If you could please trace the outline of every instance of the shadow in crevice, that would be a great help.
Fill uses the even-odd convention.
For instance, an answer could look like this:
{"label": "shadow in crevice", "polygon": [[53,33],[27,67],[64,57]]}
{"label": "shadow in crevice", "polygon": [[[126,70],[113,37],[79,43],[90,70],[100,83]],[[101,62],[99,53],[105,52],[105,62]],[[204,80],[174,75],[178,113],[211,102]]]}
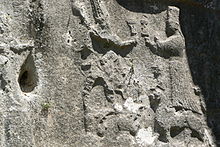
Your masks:
{"label": "shadow in crevice", "polygon": [[[220,24],[218,20],[220,15],[219,11],[212,9],[220,6],[220,2],[212,3],[212,8],[206,8],[202,5],[207,1],[199,0],[201,1],[185,0],[181,1],[167,0],[168,1],[161,0],[154,3],[149,0],[142,0],[138,1],[134,0],[116,0],[119,5],[132,12],[153,14],[158,13],[166,9],[167,6],[170,5],[176,6],[180,8],[180,21],[181,29],[185,38],[186,52],[188,62],[194,84],[198,86],[201,92],[196,92],[204,101],[206,105],[204,109],[207,119],[207,125],[211,128],[213,135],[215,138],[215,142],[219,147],[220,143],[220,79],[220,40]],[[151,9],[154,5],[158,6],[159,10],[155,11]]]}
{"label": "shadow in crevice", "polygon": [[97,77],[99,78],[95,79],[93,86],[92,85],[93,88],[97,86],[102,86],[104,89],[104,93],[106,98],[108,102],[112,103],[112,97],[111,96],[115,93],[111,90],[110,90],[104,79],[101,77]]}
{"label": "shadow in crevice", "polygon": [[31,54],[29,54],[26,59],[22,66],[21,67],[19,76],[18,81],[18,82],[20,86],[21,91],[27,93],[33,91],[36,86],[37,86],[38,78],[35,65],[33,57]]}
{"label": "shadow in crevice", "polygon": [[218,42],[220,33],[219,31],[220,27],[219,22],[216,20],[217,14],[215,11],[206,11],[191,9],[185,7],[181,9],[180,20],[181,27],[185,38],[187,58],[194,84],[198,86],[201,90],[201,96],[204,100],[206,104],[206,110],[207,124],[211,129],[216,141],[216,144],[219,145],[220,137],[220,99],[219,100],[220,92],[220,47]]}
{"label": "shadow in crevice", "polygon": [[116,0],[118,4],[122,6],[126,9],[133,12],[142,13],[154,14],[159,13],[167,9],[167,6],[160,2],[160,0],[152,0],[154,1],[148,0]]}

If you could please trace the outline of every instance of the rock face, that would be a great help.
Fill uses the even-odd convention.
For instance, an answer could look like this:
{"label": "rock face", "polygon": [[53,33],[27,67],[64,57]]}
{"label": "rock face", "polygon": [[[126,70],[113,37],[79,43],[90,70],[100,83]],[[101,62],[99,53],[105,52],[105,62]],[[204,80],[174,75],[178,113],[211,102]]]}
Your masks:
{"label": "rock face", "polygon": [[167,1],[161,0],[155,1],[147,0],[17,0],[0,0],[0,134],[0,146],[5,147],[90,147],[94,146],[107,147],[146,147],[151,146],[160,147],[175,147],[196,146],[201,147],[218,146],[220,139],[220,120],[219,102],[220,90],[219,65],[220,57],[219,44],[220,31],[219,15],[220,3],[216,0],[171,0]]}

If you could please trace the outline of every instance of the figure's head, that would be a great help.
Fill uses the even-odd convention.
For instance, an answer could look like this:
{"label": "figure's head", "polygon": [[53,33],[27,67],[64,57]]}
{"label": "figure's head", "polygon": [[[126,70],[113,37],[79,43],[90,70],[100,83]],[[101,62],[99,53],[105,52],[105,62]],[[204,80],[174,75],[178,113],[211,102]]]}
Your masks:
{"label": "figure's head", "polygon": [[177,29],[178,31],[180,27],[179,20],[179,8],[173,6],[169,6],[167,10],[167,18],[166,27],[167,35],[170,36],[176,33],[177,31]]}

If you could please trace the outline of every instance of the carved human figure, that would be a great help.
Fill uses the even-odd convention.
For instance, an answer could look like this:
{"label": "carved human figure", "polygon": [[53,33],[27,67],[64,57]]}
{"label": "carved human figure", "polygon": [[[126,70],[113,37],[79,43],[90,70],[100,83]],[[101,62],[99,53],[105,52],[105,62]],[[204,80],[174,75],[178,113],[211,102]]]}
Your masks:
{"label": "carved human figure", "polygon": [[145,38],[146,44],[147,45],[151,47],[149,48],[153,51],[152,52],[160,56],[167,58],[177,56],[181,56],[183,55],[183,51],[185,47],[185,43],[183,35],[180,28],[179,19],[179,9],[176,7],[169,6],[167,9],[166,31],[167,38],[165,40],[161,39],[157,36],[154,37],[154,40],[152,40],[148,37]]}

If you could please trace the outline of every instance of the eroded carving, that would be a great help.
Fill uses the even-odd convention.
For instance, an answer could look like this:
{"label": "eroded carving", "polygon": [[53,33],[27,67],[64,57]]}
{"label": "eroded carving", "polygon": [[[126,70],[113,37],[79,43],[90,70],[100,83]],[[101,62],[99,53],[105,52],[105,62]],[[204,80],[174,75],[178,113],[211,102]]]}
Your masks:
{"label": "eroded carving", "polygon": [[149,46],[153,53],[154,53],[165,58],[173,57],[177,56],[179,57],[183,56],[183,51],[185,48],[185,43],[184,38],[181,31],[179,21],[179,10],[178,8],[169,6],[167,10],[166,30],[167,38],[163,40],[164,39],[160,39],[160,36],[154,36],[152,40],[150,37],[145,37],[146,45]]}
{"label": "eroded carving", "polygon": [[98,53],[105,54],[107,51],[112,50],[116,53],[122,56],[126,56],[129,52],[130,53],[134,46],[136,46],[137,43],[135,39],[132,39],[124,41],[117,35],[113,33],[111,28],[109,24],[107,19],[108,17],[108,12],[104,5],[102,1],[94,0],[90,0],[93,12],[93,15],[95,22],[94,26],[91,26],[90,36],[93,42],[93,47]]}
{"label": "eroded carving", "polygon": [[95,20],[95,23],[98,24],[99,27],[103,30],[110,30],[110,28],[108,24],[107,23],[106,18],[108,13],[105,7],[103,6],[105,5],[101,5],[102,2],[98,0],[90,0],[90,1],[92,8],[93,12],[93,16]]}
{"label": "eroded carving", "polygon": [[130,20],[132,19],[126,21],[126,22],[130,30],[130,35],[133,36],[137,35],[138,33],[138,29],[136,23],[136,21],[134,20]]}
{"label": "eroded carving", "polygon": [[122,41],[118,36],[108,34],[108,33],[99,34],[96,32],[92,31],[91,33],[90,31],[90,35],[93,41],[93,44],[94,50],[101,54],[105,54],[109,51],[111,50],[115,52],[117,54],[123,57],[130,53],[133,48],[137,43],[135,40]]}

